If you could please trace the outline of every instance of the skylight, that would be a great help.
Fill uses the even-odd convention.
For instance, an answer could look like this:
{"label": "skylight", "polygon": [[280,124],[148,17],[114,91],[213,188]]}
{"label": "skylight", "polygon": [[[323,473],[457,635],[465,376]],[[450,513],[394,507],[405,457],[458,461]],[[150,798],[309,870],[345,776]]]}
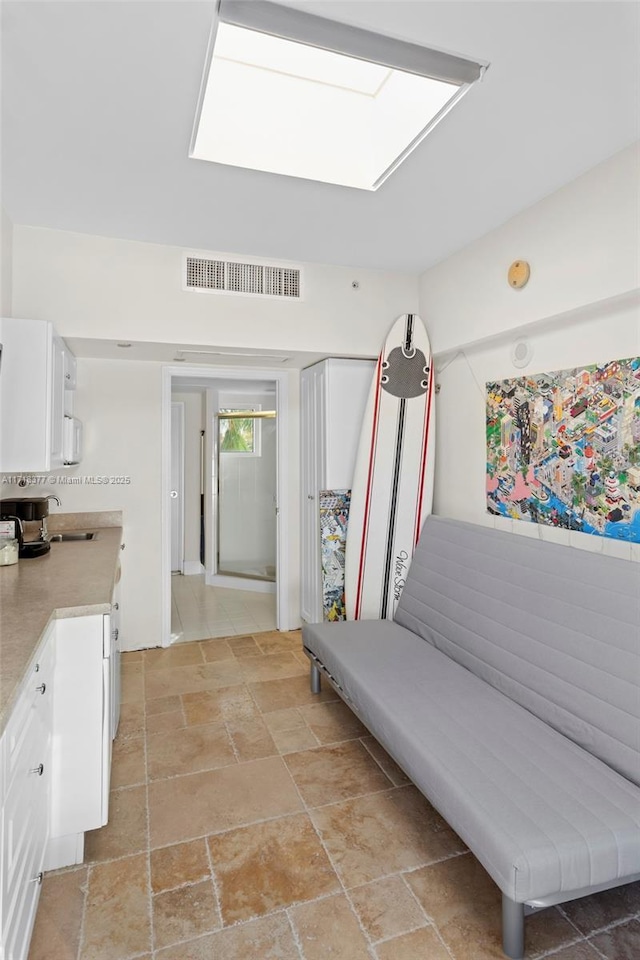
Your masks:
{"label": "skylight", "polygon": [[190,156],[194,158],[374,191],[438,122],[484,70],[481,64],[260,0],[221,0],[217,28],[214,32]]}

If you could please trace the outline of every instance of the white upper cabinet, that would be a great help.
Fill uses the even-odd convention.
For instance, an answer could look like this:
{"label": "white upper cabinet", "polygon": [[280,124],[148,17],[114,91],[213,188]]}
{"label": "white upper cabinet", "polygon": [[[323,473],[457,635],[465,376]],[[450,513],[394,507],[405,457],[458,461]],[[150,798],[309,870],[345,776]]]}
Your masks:
{"label": "white upper cabinet", "polygon": [[0,361],[0,472],[9,473],[42,472],[63,466],[64,417],[72,412],[72,391],[75,386],[75,361],[63,340],[57,337],[50,321],[11,318],[1,318],[0,323],[0,343],[2,350]]}

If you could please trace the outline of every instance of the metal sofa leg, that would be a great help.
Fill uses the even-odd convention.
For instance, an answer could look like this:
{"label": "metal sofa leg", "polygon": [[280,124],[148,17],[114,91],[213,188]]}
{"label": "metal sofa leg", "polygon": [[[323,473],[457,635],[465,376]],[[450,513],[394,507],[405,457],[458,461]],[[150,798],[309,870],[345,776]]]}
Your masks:
{"label": "metal sofa leg", "polygon": [[310,685],[312,693],[317,694],[321,692],[321,673],[319,668],[312,662],[310,665]]}
{"label": "metal sofa leg", "polygon": [[525,917],[524,904],[516,902],[502,894],[502,920],[503,950],[506,956],[514,960],[524,960],[524,921]]}

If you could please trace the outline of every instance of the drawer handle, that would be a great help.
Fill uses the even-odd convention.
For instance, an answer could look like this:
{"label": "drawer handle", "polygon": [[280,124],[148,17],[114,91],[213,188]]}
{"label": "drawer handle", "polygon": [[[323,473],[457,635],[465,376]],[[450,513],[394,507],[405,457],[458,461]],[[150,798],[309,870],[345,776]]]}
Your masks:
{"label": "drawer handle", "polygon": [[36,883],[41,886],[43,879],[44,874],[41,870],[35,877],[31,878],[30,882],[32,883]]}
{"label": "drawer handle", "polygon": [[46,683],[43,682],[43,683],[36,687],[36,691],[39,691],[43,696],[46,690]]}
{"label": "drawer handle", "polygon": [[29,771],[30,774],[37,774],[38,776],[42,776],[44,771],[44,767],[43,763],[40,763],[37,767],[31,768]]}
{"label": "drawer handle", "polygon": [[34,672],[39,672],[40,668],[40,664],[38,663],[37,662],[34,666]]}

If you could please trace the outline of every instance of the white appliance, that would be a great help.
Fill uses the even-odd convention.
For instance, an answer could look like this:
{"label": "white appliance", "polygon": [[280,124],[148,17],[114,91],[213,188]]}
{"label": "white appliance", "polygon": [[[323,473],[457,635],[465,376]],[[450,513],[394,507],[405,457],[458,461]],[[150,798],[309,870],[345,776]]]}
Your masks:
{"label": "white appliance", "polygon": [[63,460],[65,465],[71,465],[80,463],[82,456],[82,436],[83,434],[81,421],[76,418],[65,415],[63,427]]}

